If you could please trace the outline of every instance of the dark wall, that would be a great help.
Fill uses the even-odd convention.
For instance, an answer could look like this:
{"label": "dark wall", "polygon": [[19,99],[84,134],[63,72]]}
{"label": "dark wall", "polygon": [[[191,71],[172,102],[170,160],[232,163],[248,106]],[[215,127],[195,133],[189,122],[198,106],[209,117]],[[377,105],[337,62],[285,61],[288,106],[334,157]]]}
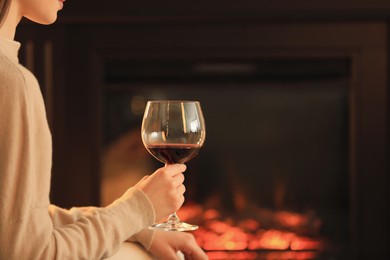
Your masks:
{"label": "dark wall", "polygon": [[132,1],[112,0],[109,2],[101,0],[86,0],[82,1],[71,1],[67,2],[62,16],[67,18],[77,18],[84,19],[88,18],[115,17],[141,18],[160,17],[209,17],[214,18],[228,16],[239,16],[247,18],[264,19],[276,19],[280,20],[291,19],[303,19],[307,18],[314,19],[359,19],[363,18],[376,19],[388,17],[390,10],[390,2],[385,0],[358,1],[354,0],[344,1],[331,0],[325,1],[297,0],[299,1],[281,0],[274,1],[264,0],[248,0],[244,1],[226,0],[221,0],[179,1],[181,0],[167,1],[150,0],[148,1]]}

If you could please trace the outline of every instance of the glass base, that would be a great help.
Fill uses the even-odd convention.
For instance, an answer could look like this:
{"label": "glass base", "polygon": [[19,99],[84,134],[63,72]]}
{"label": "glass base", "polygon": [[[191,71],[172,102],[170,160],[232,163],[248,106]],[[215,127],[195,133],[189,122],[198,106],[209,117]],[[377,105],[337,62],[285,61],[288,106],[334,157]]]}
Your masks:
{"label": "glass base", "polygon": [[180,221],[181,220],[177,217],[176,213],[173,214],[171,214],[166,222],[153,224],[154,225],[149,226],[149,229],[155,230],[166,231],[193,231],[199,228],[197,227],[199,226],[190,224]]}
{"label": "glass base", "polygon": [[182,222],[174,223],[175,224],[166,222],[162,223],[155,224],[149,227],[149,229],[155,230],[166,231],[193,231],[198,229],[198,226]]}

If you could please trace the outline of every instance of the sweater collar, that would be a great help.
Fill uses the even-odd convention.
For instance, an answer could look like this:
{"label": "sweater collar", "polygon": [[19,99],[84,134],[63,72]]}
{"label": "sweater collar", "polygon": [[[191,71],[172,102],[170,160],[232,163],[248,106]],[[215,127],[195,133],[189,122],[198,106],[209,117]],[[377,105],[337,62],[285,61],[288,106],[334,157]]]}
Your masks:
{"label": "sweater collar", "polygon": [[20,43],[16,41],[10,40],[3,38],[0,37],[0,50],[11,60],[17,63],[19,62],[18,56],[18,52],[20,48],[21,44]]}

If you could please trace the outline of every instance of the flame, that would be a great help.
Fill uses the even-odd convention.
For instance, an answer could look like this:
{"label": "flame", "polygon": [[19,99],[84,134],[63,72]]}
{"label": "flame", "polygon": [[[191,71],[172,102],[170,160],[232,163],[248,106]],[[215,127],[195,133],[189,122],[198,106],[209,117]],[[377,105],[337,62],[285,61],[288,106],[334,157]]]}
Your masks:
{"label": "flame", "polygon": [[210,259],[259,259],[259,252],[263,252],[260,259],[314,259],[317,251],[323,250],[324,244],[322,240],[317,238],[308,237],[297,232],[302,226],[305,233],[310,224],[314,223],[313,229],[318,229],[318,223],[317,219],[311,220],[307,216],[292,212],[284,211],[277,211],[273,213],[269,211],[260,211],[266,213],[258,219],[272,219],[276,228],[268,228],[262,225],[260,221],[255,218],[246,217],[242,219],[223,218],[221,213],[215,209],[210,209],[204,210],[200,205],[189,205],[183,207],[178,213],[181,219],[192,223],[195,219],[199,222],[200,228],[193,233],[198,243],[207,253]]}
{"label": "flame", "polygon": [[297,237],[293,242],[292,240],[291,246],[290,246],[292,250],[322,250],[323,248],[323,243],[320,242],[320,241],[308,238]]}
{"label": "flame", "polygon": [[218,251],[216,252],[207,252],[207,254],[210,260],[253,260],[258,259],[258,254],[254,252],[224,252]]}
{"label": "flame", "polygon": [[259,244],[260,248],[271,249],[283,250],[287,250],[289,248],[290,242],[294,234],[290,233],[285,233],[280,231],[274,230],[268,230],[261,236],[259,240]]}
{"label": "flame", "polygon": [[290,227],[301,226],[306,224],[307,220],[307,218],[306,218],[301,215],[295,213],[283,211],[282,211],[275,213],[277,220],[285,226]]}

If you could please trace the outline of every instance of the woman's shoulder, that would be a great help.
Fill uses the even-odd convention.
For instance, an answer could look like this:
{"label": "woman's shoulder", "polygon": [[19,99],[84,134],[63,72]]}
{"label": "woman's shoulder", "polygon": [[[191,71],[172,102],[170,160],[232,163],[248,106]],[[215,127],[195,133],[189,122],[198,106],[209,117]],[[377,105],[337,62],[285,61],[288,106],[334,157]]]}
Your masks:
{"label": "woman's shoulder", "polygon": [[25,80],[23,75],[21,71],[15,63],[11,61],[8,57],[1,53],[1,50],[0,52],[0,93],[2,94],[12,92],[24,91],[25,89]]}

